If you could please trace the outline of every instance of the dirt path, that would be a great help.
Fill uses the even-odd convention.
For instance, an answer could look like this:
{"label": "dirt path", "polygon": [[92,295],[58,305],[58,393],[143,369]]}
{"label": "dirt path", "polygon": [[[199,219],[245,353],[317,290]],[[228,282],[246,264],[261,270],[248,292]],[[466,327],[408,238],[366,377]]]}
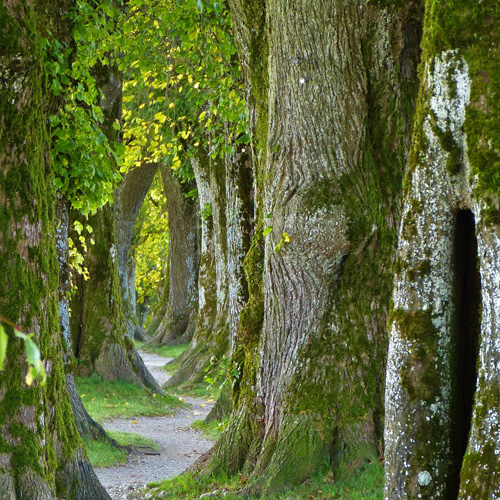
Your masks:
{"label": "dirt path", "polygon": [[[196,420],[205,418],[212,406],[201,399],[190,398],[186,397],[185,401],[192,406],[188,409],[180,409],[173,416],[159,417],[137,417],[137,424],[132,424],[132,419],[117,419],[103,423],[104,429],[112,431],[120,431],[137,433],[154,441],[162,447],[158,455],[147,455],[143,454],[129,457],[129,462],[119,466],[102,469],[96,468],[96,473],[113,500],[127,499],[128,493],[151,482],[174,476],[180,473],[190,465],[202,454],[209,450],[214,443],[202,438],[200,432],[190,428],[191,423]],[[157,355],[141,352],[142,357],[146,365],[161,385],[170,377],[161,367],[170,360]],[[201,403],[207,405],[202,408]]]}

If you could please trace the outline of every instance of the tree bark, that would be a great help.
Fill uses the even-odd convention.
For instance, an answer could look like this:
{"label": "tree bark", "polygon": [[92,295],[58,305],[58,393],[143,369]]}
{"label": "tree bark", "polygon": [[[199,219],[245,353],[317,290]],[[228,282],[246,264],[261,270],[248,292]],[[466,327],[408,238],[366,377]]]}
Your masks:
{"label": "tree bark", "polygon": [[212,162],[207,154],[192,161],[198,191],[201,222],[201,236],[198,293],[199,298],[196,329],[190,345],[183,355],[179,370],[167,381],[166,386],[175,386],[189,382],[201,382],[206,374],[205,369],[209,366],[212,356],[219,360],[228,352],[227,308],[228,304],[227,289],[226,259],[225,192],[224,164],[219,158]]}
{"label": "tree bark", "polygon": [[389,320],[390,338],[387,372],[385,441],[386,445],[386,498],[417,499],[479,499],[500,498],[500,436],[499,432],[500,378],[496,362],[499,358],[498,310],[500,222],[498,197],[500,146],[496,114],[500,108],[497,94],[493,89],[498,83],[500,61],[497,48],[500,34],[494,27],[500,20],[498,2],[444,3],[430,0],[426,2],[422,80],[398,248],[393,296],[393,306]]}
{"label": "tree bark", "polygon": [[145,340],[145,333],[139,323],[136,313],[135,286],[135,261],[130,251],[134,235],[134,227],[140,208],[157,172],[159,164],[149,163],[127,172],[115,191],[114,206],[115,213],[117,264],[123,301],[122,305],[128,336],[133,340],[137,335],[141,340]]}
{"label": "tree bark", "polygon": [[[242,313],[235,356],[243,366],[243,377],[233,397],[238,407],[226,431],[218,443],[206,471],[233,470],[252,471],[250,484],[253,490],[270,490],[304,480],[324,462],[331,462],[339,474],[376,458],[381,452],[383,398],[387,308],[390,295],[396,236],[394,221],[398,214],[402,176],[407,153],[412,103],[417,86],[418,50],[402,49],[404,40],[418,45],[420,12],[414,4],[400,9],[340,0],[327,2],[230,2],[243,66],[247,79],[253,145],[264,144],[264,151],[254,169],[258,193],[257,230],[244,266],[251,296]],[[267,67],[256,62],[257,55],[268,54]]]}
{"label": "tree bark", "polygon": [[155,334],[153,342],[158,344],[187,342],[191,340],[195,330],[198,304],[198,292],[197,288],[198,274],[198,211],[194,201],[183,196],[193,188],[193,182],[181,184],[179,178],[173,174],[169,166],[161,166],[161,172],[166,199],[169,225],[169,248],[168,283],[165,314]]}
{"label": "tree bark", "polygon": [[37,2],[28,4],[4,3],[0,6],[0,43],[2,47],[0,81],[0,174],[0,314],[33,336],[40,349],[48,380],[43,387],[38,380],[28,387],[25,380],[27,368],[23,342],[15,337],[11,328],[7,327],[9,339],[6,364],[0,375],[0,499],[52,500],[56,498],[76,499],[93,498],[101,500],[110,498],[100,484],[85,456],[83,444],[78,434],[66,389],[58,314],[58,270],[55,240],[53,173],[50,151],[47,109],[51,95],[45,86],[47,79],[44,71],[41,38],[48,36],[43,27],[51,26],[52,36],[66,38],[71,28],[58,14],[70,7],[67,2],[56,1],[48,5]]}
{"label": "tree bark", "polygon": [[76,290],[71,302],[71,331],[74,353],[79,362],[79,374],[88,375],[94,372],[108,380],[121,379],[143,387],[147,387],[160,394],[162,390],[147,369],[128,336],[122,308],[122,299],[117,268],[114,211],[113,207],[106,205],[88,218],[88,224],[92,226],[95,244],[89,245],[86,252],[81,249],[88,272],[88,280],[81,275],[76,278]]}
{"label": "tree bark", "polygon": [[76,424],[79,433],[82,438],[97,439],[107,439],[111,442],[116,443],[108,437],[102,426],[93,420],[85,409],[76,388],[74,377],[75,360],[72,348],[71,340],[69,307],[70,303],[71,275],[68,260],[69,211],[67,201],[62,198],[58,198],[55,211],[56,231],[56,247],[59,266],[59,286],[58,290],[59,300],[59,320],[63,351],[62,349],[65,371],[66,385]]}

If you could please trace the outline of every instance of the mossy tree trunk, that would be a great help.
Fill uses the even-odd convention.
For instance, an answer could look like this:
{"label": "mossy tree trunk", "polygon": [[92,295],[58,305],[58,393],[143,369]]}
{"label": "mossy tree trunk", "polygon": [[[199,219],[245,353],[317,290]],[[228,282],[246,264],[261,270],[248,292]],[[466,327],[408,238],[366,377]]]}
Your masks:
{"label": "mossy tree trunk", "polygon": [[155,163],[146,163],[127,172],[115,191],[114,205],[115,213],[117,264],[123,301],[122,301],[124,317],[128,335],[131,339],[146,340],[146,335],[139,323],[136,313],[135,282],[135,271],[136,265],[133,254],[132,245],[134,234],[134,227],[140,208],[157,172],[159,165]]}
{"label": "mossy tree trunk", "polygon": [[500,224],[499,197],[500,151],[498,86],[500,82],[499,32],[500,8],[497,2],[441,2],[429,0],[426,4],[420,95],[399,242],[390,326],[390,336],[386,399],[386,498],[424,499],[481,499],[500,498],[500,374],[498,368],[499,350]]}
{"label": "mossy tree trunk", "polygon": [[[416,68],[419,56],[421,9],[414,3],[400,8],[361,1],[270,1],[266,2],[232,1],[231,5],[242,65],[247,81],[253,145],[264,144],[264,150],[254,168],[257,192],[256,233],[244,266],[251,296],[241,315],[234,358],[243,365],[243,376],[233,396],[236,406],[231,422],[215,448],[206,472],[225,470],[251,472],[250,489],[270,490],[302,481],[328,460],[339,473],[377,458],[381,451],[387,308],[390,296],[402,178],[409,145],[410,119],[417,87]],[[260,60],[268,54],[267,64]]]}
{"label": "mossy tree trunk", "polygon": [[168,278],[167,279],[168,287],[165,287],[165,310],[163,318],[155,334],[153,342],[158,344],[188,342],[192,339],[196,325],[198,302],[198,261],[199,221],[197,204],[190,198],[184,196],[194,188],[194,182],[181,183],[179,179],[168,166],[161,166],[161,172],[167,205],[169,228]]}
{"label": "mossy tree trunk", "polygon": [[56,232],[56,248],[59,267],[59,284],[58,291],[59,319],[62,349],[65,371],[66,387],[68,391],[77,429],[81,437],[92,439],[109,439],[103,427],[93,420],[85,409],[77,390],[74,377],[75,359],[71,343],[70,320],[70,306],[71,272],[68,262],[68,249],[69,215],[68,202],[62,197],[58,197],[56,204],[55,214]]}
{"label": "mossy tree trunk", "polygon": [[[122,294],[118,269],[118,248],[124,256],[131,227],[124,222],[120,228],[120,236],[126,238],[118,247],[116,233],[116,215],[114,207],[107,204],[82,223],[92,227],[94,244],[88,243],[85,248],[78,242],[80,252],[84,257],[84,264],[88,272],[88,280],[82,274],[76,277],[76,291],[71,302],[71,314],[70,328],[74,353],[80,363],[78,371],[82,374],[90,374],[95,372],[105,379],[122,379],[151,389],[156,392],[162,392],[157,382],[147,369],[129,337],[125,318]],[[120,74],[111,66],[97,66],[92,70],[95,74],[97,85],[102,91],[103,98],[100,104],[104,117],[101,128],[110,142],[118,139],[118,133],[114,128],[115,121],[121,119],[122,92]],[[136,193],[132,186],[129,191],[123,184],[124,193],[119,190],[118,194],[122,197],[119,212],[124,217],[139,209],[134,205],[133,197],[136,204],[145,189],[141,178],[141,188]],[[146,168],[145,178],[150,177],[154,166]],[[79,242],[79,235],[73,235],[73,241]]]}
{"label": "mossy tree trunk", "polygon": [[49,36],[45,30],[49,25],[53,36],[65,37],[71,28],[59,15],[70,7],[68,2],[56,1],[48,5],[42,2],[1,3],[0,8],[0,124],[0,234],[0,314],[33,336],[40,348],[48,380],[44,387],[36,380],[30,387],[25,383],[26,368],[24,343],[13,335],[12,329],[7,328],[9,338],[6,364],[0,376],[0,499],[5,500],[26,499],[30,500],[77,499],[109,499],[94,473],[85,455],[83,444],[76,428],[66,386],[58,314],[58,280],[59,272],[55,244],[54,195],[47,110],[51,96],[45,85],[47,79],[44,71],[41,38]]}
{"label": "mossy tree trunk", "polygon": [[183,355],[180,369],[167,381],[167,386],[176,386],[186,382],[198,382],[202,380],[213,355],[219,360],[228,352],[227,312],[228,308],[226,254],[227,250],[225,213],[225,172],[224,161],[219,158],[213,160],[206,154],[192,161],[198,192],[201,227],[200,258],[198,284],[198,311],[194,335],[190,345]]}
{"label": "mossy tree trunk", "polygon": [[108,380],[120,379],[150,388],[156,392],[162,391],[145,366],[128,335],[122,307],[122,298],[117,267],[114,208],[107,204],[87,219],[88,223],[93,229],[94,244],[89,244],[86,250],[79,248],[84,255],[84,263],[88,272],[88,280],[83,274],[76,277],[76,290],[71,301],[71,315],[70,326],[74,353],[79,362],[78,370],[81,375],[89,375],[94,372]]}

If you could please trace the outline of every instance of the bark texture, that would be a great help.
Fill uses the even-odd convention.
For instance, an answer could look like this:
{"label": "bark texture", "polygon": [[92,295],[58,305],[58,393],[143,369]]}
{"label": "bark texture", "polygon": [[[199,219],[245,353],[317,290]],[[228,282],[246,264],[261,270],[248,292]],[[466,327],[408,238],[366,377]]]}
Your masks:
{"label": "bark texture", "polygon": [[390,325],[391,329],[387,373],[385,442],[386,446],[386,498],[417,499],[500,499],[500,378],[497,364],[500,354],[498,333],[500,241],[498,186],[500,147],[497,119],[500,105],[496,89],[500,78],[499,35],[495,26],[500,20],[498,2],[478,2],[446,3],[427,0],[421,90],[399,241]]}
{"label": "bark texture", "polygon": [[128,336],[122,306],[122,299],[117,268],[115,231],[114,222],[114,209],[107,205],[97,211],[95,215],[89,217],[88,222],[92,227],[95,244],[89,246],[86,252],[81,249],[88,272],[88,280],[81,275],[76,278],[76,290],[71,302],[71,333],[74,353],[79,362],[79,374],[88,375],[94,372],[107,380],[120,379],[149,388],[160,394],[161,389],[147,369]]}
{"label": "bark texture", "polygon": [[184,352],[179,370],[167,382],[167,386],[175,386],[188,382],[202,381],[205,375],[205,369],[209,366],[212,356],[220,360],[228,351],[227,306],[228,306],[226,260],[227,244],[226,240],[225,203],[225,177],[224,162],[219,159],[210,160],[208,156],[196,159],[192,163],[198,190],[201,225],[201,235],[198,289],[198,310],[195,333],[188,349]]}
{"label": "bark texture", "polygon": [[[256,234],[244,266],[251,296],[241,315],[234,358],[243,366],[243,376],[233,396],[237,408],[227,429],[217,444],[208,470],[252,470],[251,489],[270,490],[305,480],[318,466],[330,461],[340,474],[377,457],[381,450],[386,328],[396,237],[394,221],[398,214],[402,179],[409,143],[410,116],[417,86],[416,70],[419,38],[420,9],[413,4],[400,8],[342,0],[327,2],[306,1],[277,2],[230,2],[243,66],[248,79],[252,142],[264,144],[264,150],[254,168],[258,202]],[[267,66],[258,60],[268,53]]]}
{"label": "bark texture", "polygon": [[0,499],[52,500],[56,498],[75,499],[94,498],[98,500],[110,499],[97,479],[85,455],[82,442],[78,434],[66,389],[62,354],[63,346],[59,330],[58,305],[58,268],[55,241],[53,173],[51,161],[47,110],[51,97],[45,83],[41,38],[49,36],[44,30],[49,25],[53,36],[65,40],[71,27],[57,14],[70,8],[69,2],[56,1],[49,5],[42,2],[4,2],[0,6],[0,141],[0,271],[2,278],[0,285],[0,314],[33,336],[40,348],[48,380],[43,387],[37,380],[29,387],[25,380],[27,368],[23,342],[15,337],[11,328],[7,328],[9,338],[6,364],[0,376]]}
{"label": "bark texture", "polygon": [[180,179],[174,175],[170,167],[162,166],[161,172],[166,199],[169,225],[168,286],[164,289],[166,306],[164,316],[155,334],[153,341],[158,344],[187,342],[191,340],[195,331],[198,305],[198,244],[199,240],[198,229],[199,224],[198,211],[195,201],[183,196],[193,188],[192,182],[181,184]]}
{"label": "bark texture", "polygon": [[114,204],[115,216],[117,265],[122,295],[122,306],[128,335],[132,340],[136,337],[142,337],[137,340],[145,340],[146,336],[140,324],[136,314],[135,281],[135,269],[136,265],[133,254],[132,242],[134,237],[134,227],[140,208],[158,170],[158,163],[148,163],[127,172],[115,192]]}
{"label": "bark texture", "polygon": [[68,245],[69,217],[68,202],[63,198],[58,198],[56,205],[55,215],[56,231],[56,248],[59,267],[59,285],[58,289],[59,301],[59,320],[63,351],[62,349],[65,371],[66,387],[68,392],[76,426],[81,437],[91,439],[109,439],[102,426],[93,420],[85,409],[77,391],[74,378],[75,357],[72,348],[71,340],[69,307],[71,282],[70,269],[68,263]]}

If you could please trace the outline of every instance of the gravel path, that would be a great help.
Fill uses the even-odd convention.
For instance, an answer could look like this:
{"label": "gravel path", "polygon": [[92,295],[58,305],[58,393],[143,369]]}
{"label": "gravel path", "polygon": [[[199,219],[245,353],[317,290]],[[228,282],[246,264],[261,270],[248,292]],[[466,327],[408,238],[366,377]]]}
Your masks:
{"label": "gravel path", "polygon": [[[137,417],[137,424],[132,424],[132,419],[117,419],[103,423],[105,430],[131,432],[147,437],[162,446],[158,455],[151,455],[141,454],[134,456],[130,456],[128,462],[119,466],[106,468],[95,468],[96,473],[113,500],[127,499],[129,493],[151,482],[174,476],[182,472],[204,453],[210,449],[213,443],[202,438],[200,432],[189,427],[193,421],[205,418],[213,405],[200,399],[185,397],[185,401],[190,404],[191,408],[178,410],[173,416],[159,417]],[[161,385],[170,377],[162,368],[170,359],[153,354],[141,352],[141,356],[149,369]],[[201,403],[207,405],[202,408]]]}

